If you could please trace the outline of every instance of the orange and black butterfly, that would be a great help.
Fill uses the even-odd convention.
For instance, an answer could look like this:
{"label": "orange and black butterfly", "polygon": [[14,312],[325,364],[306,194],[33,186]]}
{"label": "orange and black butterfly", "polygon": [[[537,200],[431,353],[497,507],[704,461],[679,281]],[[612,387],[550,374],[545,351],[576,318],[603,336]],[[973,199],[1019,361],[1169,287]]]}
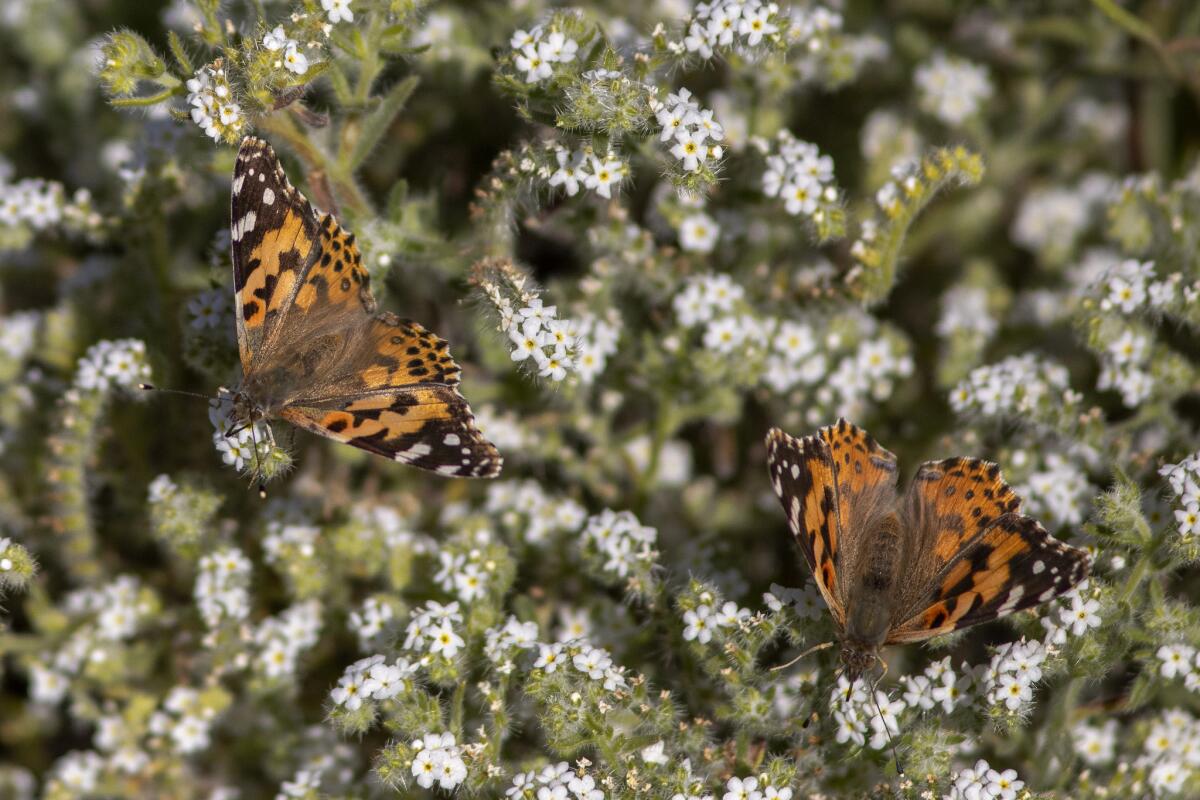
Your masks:
{"label": "orange and black butterfly", "polygon": [[1091,562],[1086,552],[1057,541],[1035,520],[1020,513],[1021,500],[1003,480],[997,465],[974,458],[951,458],[923,463],[903,496],[896,488],[896,458],[863,430],[843,419],[801,440],[773,428],[767,436],[769,474],[793,532],[838,628],[841,641],[841,658],[851,681],[876,662],[880,646],[920,641],[994,619],[1043,603],[1068,591],[1088,575]]}
{"label": "orange and black butterfly", "polygon": [[418,324],[377,309],[353,234],[346,232],[330,214],[317,214],[304,196],[290,184],[273,149],[263,140],[247,137],[241,144],[233,174],[231,230],[237,335],[244,378],[233,398],[235,419],[242,425],[277,417],[309,431],[403,463],[448,476],[495,477],[503,462],[495,447],[484,439],[459,388],[460,368],[448,352],[447,343]]}

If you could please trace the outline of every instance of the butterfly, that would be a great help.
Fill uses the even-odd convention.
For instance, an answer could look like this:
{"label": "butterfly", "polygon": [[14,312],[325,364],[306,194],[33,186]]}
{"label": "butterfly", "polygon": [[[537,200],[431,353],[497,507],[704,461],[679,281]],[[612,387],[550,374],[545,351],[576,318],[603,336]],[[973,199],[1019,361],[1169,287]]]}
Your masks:
{"label": "butterfly", "polygon": [[1067,592],[1089,574],[1089,554],[1055,539],[1035,520],[1020,513],[1021,500],[1004,481],[997,465],[975,458],[951,458],[923,463],[903,496],[896,489],[896,458],[862,429],[840,418],[837,423],[799,440],[775,427],[766,436],[769,474],[788,521],[838,629],[844,670],[852,683],[876,662],[881,646],[916,642],[991,620],[1044,603]]}
{"label": "butterfly", "polygon": [[404,463],[447,476],[496,477],[503,461],[494,445],[484,439],[459,389],[460,368],[448,352],[448,343],[414,322],[377,309],[355,240],[330,214],[318,214],[287,178],[273,148],[263,140],[247,136],[240,145],[232,180],[231,231],[237,337],[244,378],[232,398],[234,419],[242,426],[264,419],[281,418],[304,430]]}

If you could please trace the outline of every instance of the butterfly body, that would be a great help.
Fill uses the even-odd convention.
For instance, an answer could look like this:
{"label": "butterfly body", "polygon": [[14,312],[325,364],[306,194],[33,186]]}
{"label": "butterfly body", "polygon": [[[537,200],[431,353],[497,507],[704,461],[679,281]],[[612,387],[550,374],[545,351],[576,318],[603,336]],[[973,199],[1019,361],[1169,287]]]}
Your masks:
{"label": "butterfly body", "polygon": [[306,430],[395,460],[448,476],[492,477],[498,474],[503,460],[476,426],[468,404],[458,391],[460,368],[449,354],[447,343],[417,323],[377,309],[355,240],[330,214],[318,214],[288,180],[272,148],[263,140],[247,137],[239,150],[233,180],[231,225],[238,342],[244,377],[233,397],[233,414],[241,425],[278,417]]}
{"label": "butterfly body", "polygon": [[767,436],[769,472],[791,527],[839,630],[842,658],[848,677],[854,680],[876,662],[881,646],[920,641],[1031,607],[1068,591],[1089,573],[1088,554],[1054,539],[1034,520],[1019,513],[1020,500],[1002,479],[998,466],[978,459],[954,458],[923,463],[904,495],[896,490],[896,458],[855,425],[842,420],[799,440],[775,428]]}

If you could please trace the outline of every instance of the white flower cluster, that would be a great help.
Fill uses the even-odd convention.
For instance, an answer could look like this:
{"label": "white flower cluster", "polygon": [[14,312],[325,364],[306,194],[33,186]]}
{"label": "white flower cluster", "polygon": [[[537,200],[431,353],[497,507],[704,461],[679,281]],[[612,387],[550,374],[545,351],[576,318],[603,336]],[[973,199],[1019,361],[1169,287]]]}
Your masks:
{"label": "white flower cluster", "polygon": [[535,622],[522,622],[515,617],[510,615],[502,626],[493,627],[486,630],[484,652],[488,659],[495,665],[501,674],[509,674],[515,667],[514,658],[520,653],[537,645],[538,627]]}
{"label": "white flower cluster", "polygon": [[1019,779],[1016,771],[1012,769],[1000,771],[991,767],[986,760],[978,759],[973,767],[955,772],[952,778],[954,782],[950,792],[942,800],[1015,800],[1025,784]]}
{"label": "white flower cluster", "polygon": [[148,729],[151,734],[168,738],[176,752],[183,754],[196,753],[207,749],[210,743],[210,732],[216,717],[216,711],[204,702],[200,692],[191,687],[177,686],[172,689],[163,702],[162,709],[154,712],[148,720]]}
{"label": "white flower cluster", "polygon": [[1077,525],[1083,522],[1090,498],[1095,494],[1084,472],[1076,465],[1059,453],[1051,453],[1046,456],[1044,468],[1030,474],[1026,482],[1014,488],[1019,495],[1027,499],[1028,505],[1026,512],[1046,522],[1051,529],[1068,525]]}
{"label": "white flower cluster", "polygon": [[248,589],[252,564],[240,549],[230,546],[205,555],[200,559],[198,573],[194,590],[194,596],[201,615],[207,627],[213,629],[227,621],[239,622],[249,614],[249,598]]}
{"label": "white flower cluster", "polygon": [[[910,376],[914,369],[912,357],[906,352],[903,344],[892,337],[873,337],[869,329],[863,331],[864,336],[853,350],[839,360],[827,378],[815,391],[814,397],[820,407],[832,410],[832,416],[859,418],[869,400],[882,401],[891,396],[896,381]],[[810,413],[809,422],[819,419]],[[810,410],[820,414],[819,409],[814,407]],[[827,345],[837,344],[827,339]]]}
{"label": "white flower cluster", "polygon": [[351,611],[348,616],[349,626],[357,635],[361,650],[368,650],[373,646],[380,644],[380,638],[396,615],[393,607],[386,599],[375,596],[370,596],[365,599],[359,607]]}
{"label": "white flower cluster", "polygon": [[615,151],[609,150],[601,157],[590,148],[571,150],[557,145],[554,150],[557,167],[553,172],[547,167],[540,173],[551,188],[563,187],[569,197],[576,195],[582,186],[605,198],[611,198],[613,186],[618,186],[629,171],[628,165]]}
{"label": "white flower cluster", "polygon": [[604,800],[605,794],[598,788],[596,779],[586,771],[585,762],[581,761],[578,767],[573,771],[566,761],[547,766],[536,772],[532,771],[518,773],[514,776],[511,786],[505,790],[505,796],[513,800],[587,800]]}
{"label": "white flower cluster", "polygon": [[771,612],[780,612],[785,606],[790,608],[802,619],[810,620],[819,619],[826,613],[824,601],[815,585],[810,583],[802,588],[785,587],[772,582],[769,592],[762,594],[763,601]]}
{"label": "white flower cluster", "polygon": [[150,367],[146,360],[146,347],[143,341],[135,339],[103,340],[89,347],[84,356],[78,361],[74,384],[79,390],[107,392],[116,389],[130,391],[138,388],[139,384],[149,380],[151,376]]}
{"label": "white flower cluster", "polygon": [[831,690],[830,706],[836,727],[835,740],[840,744],[849,743],[856,747],[862,747],[869,743],[871,748],[881,750],[888,747],[890,739],[900,734],[898,718],[907,708],[906,702],[899,698],[892,700],[883,690],[873,690],[874,696],[870,695],[865,681],[855,681],[853,687],[847,678],[840,676],[837,685]]}
{"label": "white flower cluster", "polygon": [[100,717],[97,721],[92,745],[107,758],[109,768],[121,773],[132,775],[139,773],[147,767],[150,761],[150,756],[144,744],[139,741],[139,731],[132,726],[118,713],[110,713]]}
{"label": "white flower cluster", "polygon": [[698,172],[705,164],[718,162],[725,152],[721,143],[725,130],[713,117],[713,111],[704,109],[693,99],[690,91],[685,88],[669,95],[665,104],[655,103],[656,118],[661,127],[660,142],[669,143],[671,154],[680,162],[683,169],[688,172]]}
{"label": "white flower cluster", "polygon": [[276,68],[282,67],[298,75],[302,75],[307,72],[309,65],[307,57],[301,52],[297,41],[287,36],[282,26],[278,26],[263,37],[263,46],[268,50],[274,52],[283,51],[280,59],[275,62]]}
{"label": "white flower cluster", "polygon": [[14,563],[13,559],[17,552],[17,546],[9,537],[0,537],[0,573],[10,572],[14,567]]}
{"label": "white flower cluster", "polygon": [[749,56],[762,44],[764,37],[770,37],[778,33],[781,25],[788,26],[787,16],[781,13],[778,3],[758,0],[714,0],[697,4],[694,14],[688,21],[683,42],[672,42],[668,45],[673,52],[698,54],[702,59],[711,59],[717,50],[730,49]]}
{"label": "white flower cluster", "polygon": [[532,667],[542,671],[548,675],[556,673],[559,668],[570,668],[602,686],[606,691],[614,692],[628,688],[624,667],[615,664],[610,654],[606,649],[593,646],[584,641],[569,641],[550,643],[538,643],[538,656]]}
{"label": "white flower cluster", "polygon": [[193,122],[203,129],[206,134],[215,141],[235,141],[242,133],[246,120],[240,105],[234,101],[231,88],[223,67],[208,65],[202,67],[185,83],[188,90],[187,102],[190,107]]}
{"label": "white flower cluster", "polygon": [[985,340],[993,335],[998,328],[998,324],[988,307],[988,291],[982,287],[962,285],[958,285],[947,290],[941,300],[941,313],[935,331],[945,338],[961,332],[972,334]]}
{"label": "white flower cluster", "polygon": [[1161,676],[1170,680],[1177,678],[1182,678],[1186,687],[1192,691],[1200,690],[1200,674],[1197,670],[1200,666],[1196,648],[1184,643],[1162,645],[1156,652],[1156,656],[1160,662],[1159,672]]}
{"label": "white flower cluster", "polygon": [[1200,721],[1183,709],[1167,709],[1162,712],[1162,716],[1154,722],[1143,744],[1143,752],[1134,762],[1134,766],[1148,771],[1148,782],[1155,797],[1159,797],[1178,794],[1187,782],[1195,777],[1200,770]]}
{"label": "white flower cluster", "polygon": [[557,31],[547,32],[544,26],[538,25],[527,31],[518,29],[510,38],[510,45],[514,52],[514,63],[517,69],[525,73],[524,79],[527,83],[534,84],[540,83],[553,76],[555,64],[571,62],[575,60],[579,44],[574,40]]}
{"label": "white flower cluster", "polygon": [[1159,469],[1159,474],[1166,479],[1174,496],[1174,516],[1179,534],[1185,541],[1195,534],[1200,533],[1200,450],[1178,463],[1166,465]]}
{"label": "white flower cluster", "polygon": [[745,291],[742,286],[734,282],[729,275],[705,273],[689,278],[683,290],[672,299],[672,307],[681,326],[690,327],[709,322],[719,315],[731,315],[736,304],[744,298]]}
{"label": "white flower cluster", "polygon": [[152,596],[145,591],[136,576],[122,575],[105,585],[96,589],[82,589],[72,592],[66,601],[73,613],[94,614],[96,621],[95,635],[101,640],[112,641],[128,640],[137,632],[139,625],[155,610]]}
{"label": "white flower cluster", "polygon": [[[573,331],[575,338],[575,348],[574,367],[582,384],[590,384],[604,371],[609,358],[617,352],[617,343],[620,337],[620,328],[611,319],[605,319],[591,313],[580,316],[576,319]],[[500,443],[496,442],[497,446],[501,447]]]}
{"label": "white flower cluster", "polygon": [[1028,192],[1023,199],[1012,225],[1011,236],[1015,242],[1054,261],[1061,260],[1070,254],[1076,243],[1092,222],[1095,209],[1111,194],[1111,179],[1097,174],[1086,178],[1074,187],[1053,186],[1036,188]]}
{"label": "white flower cluster", "polygon": [[[476,426],[487,440],[493,442],[501,452],[522,452],[532,445],[533,438],[523,426],[516,413],[511,410],[501,410],[489,403],[474,409]],[[576,336],[580,346],[579,370],[582,378],[584,373],[583,352],[584,344],[581,336]]]}
{"label": "white flower cluster", "polygon": [[827,368],[826,354],[817,351],[818,343],[815,331],[810,324],[781,319],[770,326],[774,332],[770,339],[764,382],[774,391],[781,394],[798,385],[813,386],[826,375]]}
{"label": "white flower cluster", "polygon": [[702,644],[707,644],[712,640],[714,633],[729,629],[735,630],[740,629],[744,622],[752,616],[749,609],[739,607],[735,602],[726,601],[719,610],[703,602],[694,609],[685,611],[683,615],[684,628],[682,637],[688,641],[696,641]]}
{"label": "white flower cluster", "polygon": [[[1049,646],[1057,646],[1066,643],[1068,633],[1076,637],[1085,635],[1090,629],[1100,627],[1102,620],[1098,613],[1101,604],[1096,598],[1088,596],[1091,590],[1090,581],[1085,579],[1073,589],[1055,600],[1046,607],[1046,612],[1039,621],[1046,630],[1043,642]],[[1057,611],[1057,618],[1053,615],[1050,611]]]}
{"label": "white flower cluster", "polygon": [[446,592],[455,596],[464,603],[468,604],[486,596],[496,565],[479,547],[467,548],[448,546],[438,552],[439,568],[432,580]]}
{"label": "white flower cluster", "polygon": [[319,601],[311,599],[293,605],[277,615],[263,620],[254,633],[254,641],[259,650],[255,666],[268,679],[277,680],[295,675],[298,655],[316,644],[322,627],[322,607]]}
{"label": "white flower cluster", "polygon": [[413,689],[413,679],[418,667],[402,657],[389,664],[385,656],[378,654],[356,661],[345,669],[337,685],[329,694],[334,704],[350,711],[358,710],[366,700],[385,700]]}
{"label": "white flower cluster", "polygon": [[579,531],[587,518],[586,509],[568,497],[551,497],[535,480],[523,480],[489,484],[484,508],[488,513],[497,517],[506,530],[530,544],[540,544],[548,541],[551,535],[559,533],[573,533]]}
{"label": "white flower cluster", "polygon": [[232,398],[227,392],[209,401],[208,417],[214,429],[212,436],[214,447],[221,456],[223,463],[233,466],[238,472],[256,464],[255,449],[256,442],[258,450],[257,458],[264,461],[270,455],[273,438],[269,424],[263,420],[259,420],[250,425],[244,426],[234,420]]}
{"label": "white flower cluster", "polygon": [[517,363],[531,358],[538,369],[538,374],[557,382],[563,381],[574,367],[574,361],[576,342],[571,321],[557,319],[557,306],[543,306],[541,299],[535,298],[528,305],[514,312],[502,307],[501,328],[508,335],[512,344],[511,359]]}
{"label": "white flower cluster", "polygon": [[273,520],[267,523],[267,535],[263,538],[264,562],[270,565],[287,567],[298,561],[312,561],[316,556],[316,545],[322,529],[314,525],[290,523],[280,520]]}
{"label": "white flower cluster", "polygon": [[840,203],[840,194],[833,182],[834,163],[830,157],[822,154],[815,144],[796,139],[787,129],[779,131],[773,144],[757,138],[753,142],[765,154],[766,168],[762,176],[762,187],[765,197],[782,199],[787,213],[810,218],[817,222],[822,221],[831,209]]}
{"label": "white flower cluster", "polygon": [[[733,776],[727,780],[722,800],[791,800],[794,794],[794,790],[786,786],[775,786],[767,774],[743,778]],[[680,800],[681,796],[677,795],[673,800]]]}
{"label": "white flower cluster", "polygon": [[422,661],[429,656],[441,655],[445,659],[452,660],[465,645],[465,641],[455,629],[455,625],[461,625],[464,620],[457,601],[444,605],[435,601],[427,601],[425,605],[415,610],[406,629],[406,638],[403,644],[403,649],[427,654]]}
{"label": "white flower cluster", "polygon": [[78,189],[70,202],[66,198],[65,189],[61,183],[38,178],[29,178],[10,183],[0,178],[0,226],[8,227],[27,226],[34,231],[42,232],[63,224],[95,228],[101,220],[92,209],[91,196],[87,189]]}
{"label": "white flower cluster", "polygon": [[1004,706],[1008,712],[1015,714],[1025,714],[1032,708],[1034,684],[1042,678],[1041,665],[1047,658],[1047,648],[1042,642],[1021,640],[1003,645],[997,648],[983,676],[982,687],[986,703],[993,707]]}
{"label": "white flower cluster", "polygon": [[920,95],[919,102],[922,108],[948,125],[956,126],[980,112],[981,108],[995,93],[986,68],[966,60],[948,56],[939,50],[931,60],[916,69],[914,80]]}
{"label": "white flower cluster", "polygon": [[601,513],[589,517],[582,533],[583,543],[605,559],[603,569],[623,578],[639,568],[651,565],[657,556],[654,546],[657,539],[657,529],[644,525],[629,511],[615,512],[606,508]]}
{"label": "white flower cluster", "polygon": [[1069,374],[1064,366],[1040,359],[1031,353],[1007,358],[997,363],[976,368],[950,392],[950,405],[956,413],[989,416],[1021,416],[1030,414],[1043,404],[1070,406],[1077,404],[1079,396],[1069,388]]}
{"label": "white flower cluster", "polygon": [[421,787],[430,789],[436,782],[442,790],[453,790],[467,778],[467,768],[463,757],[463,748],[456,745],[454,736],[450,733],[434,734],[425,735],[413,741],[412,746],[416,752],[411,765],[411,773]]}
{"label": "white flower cluster", "polygon": [[100,774],[105,765],[101,756],[93,751],[70,751],[56,761],[51,770],[52,782],[56,782],[69,791],[68,796],[80,797],[94,793],[99,787]]}
{"label": "white flower cluster", "polygon": [[[1162,280],[1156,280],[1154,261],[1141,262],[1128,258],[1111,265],[1099,282],[1100,308],[1105,311],[1116,311],[1128,315],[1147,308],[1160,309],[1174,300],[1179,284],[1179,277],[1175,276]],[[1185,300],[1191,304],[1200,298],[1200,292],[1190,289],[1185,295]]]}

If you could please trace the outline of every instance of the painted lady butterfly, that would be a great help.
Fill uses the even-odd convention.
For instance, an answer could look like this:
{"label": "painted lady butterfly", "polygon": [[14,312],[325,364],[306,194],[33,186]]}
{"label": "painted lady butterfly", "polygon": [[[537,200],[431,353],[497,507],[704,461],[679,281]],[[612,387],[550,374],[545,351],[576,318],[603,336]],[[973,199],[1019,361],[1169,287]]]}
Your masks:
{"label": "painted lady butterfly", "polygon": [[317,214],[303,195],[290,184],[273,149],[263,140],[247,137],[240,146],[233,177],[231,230],[238,342],[244,378],[234,397],[234,414],[240,424],[278,417],[309,431],[397,461],[448,476],[495,477],[503,462],[495,447],[481,436],[467,403],[458,390],[460,369],[448,352],[446,342],[414,322],[377,310],[354,238],[330,214]]}
{"label": "painted lady butterfly", "polygon": [[1070,590],[1089,574],[1090,560],[1086,552],[1056,540],[1036,521],[1020,513],[1021,500],[1003,480],[997,465],[974,458],[953,458],[923,463],[903,497],[896,490],[896,458],[860,428],[842,419],[801,440],[773,428],[766,439],[770,477],[790,525],[838,628],[841,641],[841,659],[852,682],[875,663],[881,646],[914,642],[985,622],[1046,602]]}

